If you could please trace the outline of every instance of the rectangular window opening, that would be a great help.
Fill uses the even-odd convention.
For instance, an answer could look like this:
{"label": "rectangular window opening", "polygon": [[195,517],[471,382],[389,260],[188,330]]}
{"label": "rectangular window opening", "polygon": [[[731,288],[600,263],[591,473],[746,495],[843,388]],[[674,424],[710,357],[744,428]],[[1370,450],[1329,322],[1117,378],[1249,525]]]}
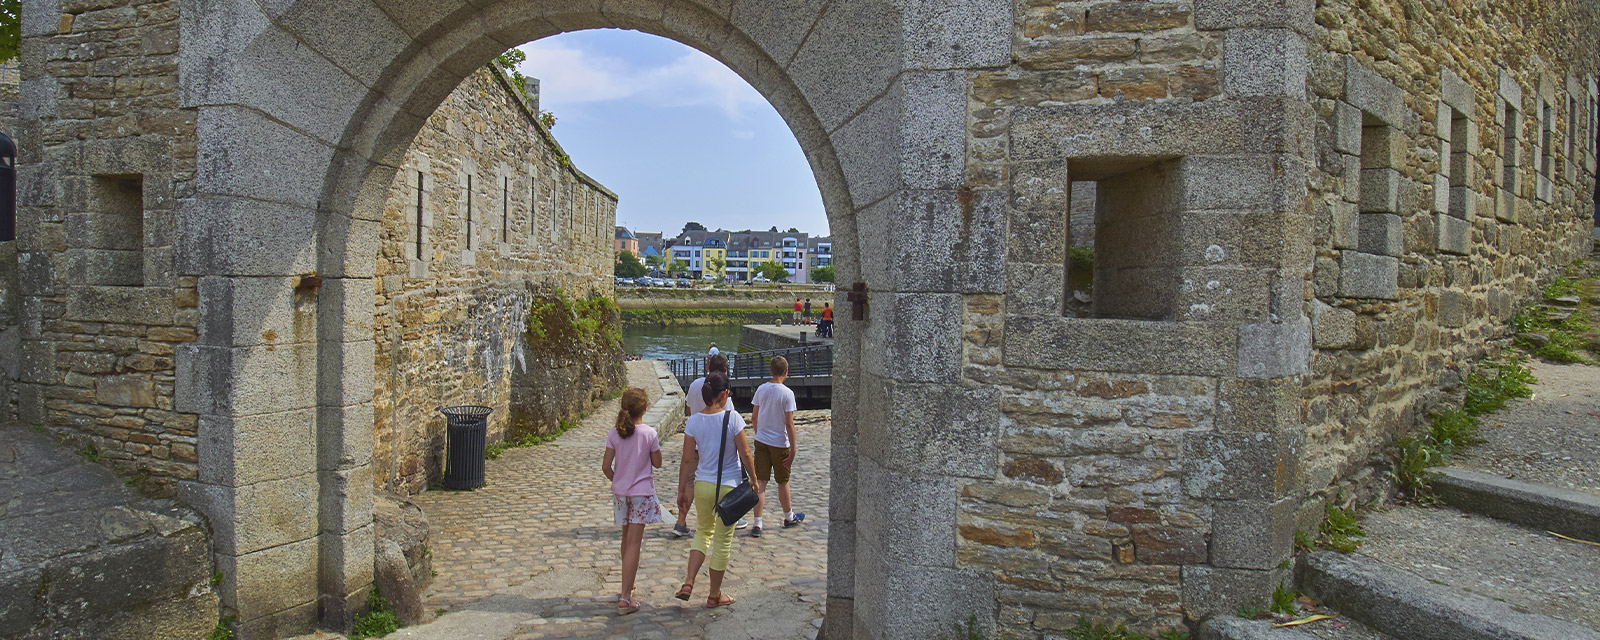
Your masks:
{"label": "rectangular window opening", "polygon": [[144,282],[144,219],[143,176],[139,174],[94,175],[91,209],[82,226],[82,236],[71,243],[84,250],[84,281],[88,284],[115,286],[142,286]]}
{"label": "rectangular window opening", "polygon": [[422,260],[424,255],[424,222],[425,174],[418,170],[416,188],[416,224],[415,255],[417,260]]}
{"label": "rectangular window opening", "polygon": [[1399,201],[1401,178],[1398,168],[1403,160],[1401,156],[1405,147],[1402,137],[1394,127],[1367,115],[1363,125],[1360,153],[1360,175],[1357,229],[1357,249],[1363,253],[1387,256],[1398,256],[1402,254],[1403,235]]}
{"label": "rectangular window opening", "polygon": [[509,177],[503,177],[502,200],[502,242],[509,242]]}
{"label": "rectangular window opening", "polygon": [[1133,163],[1120,159],[1074,161],[1069,167],[1066,268],[1063,313],[1070,317],[1172,320],[1177,305],[1181,266],[1175,256],[1174,238],[1180,225],[1178,160],[1143,160]]}
{"label": "rectangular window opening", "polygon": [[1520,115],[1516,106],[1506,104],[1503,138],[1501,150],[1503,171],[1502,186],[1514,196],[1520,195],[1518,187],[1520,180],[1518,173],[1519,162],[1518,157],[1520,153],[1519,144]]}
{"label": "rectangular window opening", "polygon": [[1552,176],[1554,167],[1553,138],[1553,109],[1547,101],[1541,105],[1543,116],[1541,123],[1541,127],[1539,144],[1541,152],[1538,170],[1543,177],[1548,179]]}
{"label": "rectangular window opening", "polygon": [[466,218],[465,241],[467,251],[472,249],[473,203],[473,176],[469,174],[467,177],[466,198]]}
{"label": "rectangular window opening", "polygon": [[1470,166],[1475,160],[1468,152],[1468,143],[1470,122],[1464,113],[1452,108],[1449,135],[1451,156],[1446,160],[1449,164],[1449,176],[1448,213],[1456,218],[1471,219],[1471,212],[1466,210],[1467,190],[1472,188]]}

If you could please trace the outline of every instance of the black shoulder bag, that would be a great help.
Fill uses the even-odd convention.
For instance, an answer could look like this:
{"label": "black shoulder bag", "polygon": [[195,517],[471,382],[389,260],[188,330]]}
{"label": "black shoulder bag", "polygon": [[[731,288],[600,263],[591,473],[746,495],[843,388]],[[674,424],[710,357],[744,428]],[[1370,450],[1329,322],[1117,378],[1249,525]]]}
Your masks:
{"label": "black shoulder bag", "polygon": [[731,411],[724,411],[724,418],[722,424],[722,436],[718,452],[718,469],[715,510],[725,525],[732,526],[757,504],[758,498],[749,480],[748,474],[741,461],[740,467],[742,480],[739,485],[730,490],[726,495],[722,494],[722,483],[725,452],[728,438],[727,431]]}

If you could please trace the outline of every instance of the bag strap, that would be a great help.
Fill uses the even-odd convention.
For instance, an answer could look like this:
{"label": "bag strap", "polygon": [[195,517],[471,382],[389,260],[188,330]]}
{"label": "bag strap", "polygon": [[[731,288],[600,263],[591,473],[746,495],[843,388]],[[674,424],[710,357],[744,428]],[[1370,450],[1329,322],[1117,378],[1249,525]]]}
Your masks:
{"label": "bag strap", "polygon": [[721,439],[717,456],[718,466],[718,470],[714,504],[720,502],[725,454],[724,456],[727,440],[727,428],[730,417],[730,412],[725,410],[723,413],[723,418],[721,432]]}

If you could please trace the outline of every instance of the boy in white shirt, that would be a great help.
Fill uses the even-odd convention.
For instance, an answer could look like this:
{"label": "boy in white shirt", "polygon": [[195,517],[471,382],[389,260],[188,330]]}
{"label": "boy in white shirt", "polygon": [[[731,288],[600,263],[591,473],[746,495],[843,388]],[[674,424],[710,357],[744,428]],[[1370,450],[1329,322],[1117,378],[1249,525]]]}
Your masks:
{"label": "boy in white shirt", "polygon": [[771,381],[758,388],[753,398],[752,422],[756,425],[754,464],[756,489],[759,500],[754,510],[754,524],[751,530],[751,537],[761,537],[763,529],[762,514],[765,502],[764,493],[769,480],[776,476],[780,504],[784,512],[783,527],[788,528],[800,524],[806,515],[792,510],[789,482],[790,470],[796,457],[797,443],[794,415],[796,400],[793,391],[784,384],[788,374],[788,363],[782,356],[776,356],[770,362]]}

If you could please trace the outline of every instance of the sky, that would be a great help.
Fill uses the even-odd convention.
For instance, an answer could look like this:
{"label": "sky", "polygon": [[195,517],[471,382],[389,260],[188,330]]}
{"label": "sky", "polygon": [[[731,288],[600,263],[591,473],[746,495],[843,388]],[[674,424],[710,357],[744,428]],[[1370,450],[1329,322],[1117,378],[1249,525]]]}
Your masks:
{"label": "sky", "polygon": [[541,109],[557,116],[553,133],[578,168],[619,194],[618,223],[636,231],[678,233],[687,221],[699,221],[710,229],[797,228],[816,236],[829,231],[817,184],[796,139],[771,105],[736,73],[706,54],[668,39],[632,31],[609,29],[565,33],[518,47],[528,55],[519,71],[540,81]]}

